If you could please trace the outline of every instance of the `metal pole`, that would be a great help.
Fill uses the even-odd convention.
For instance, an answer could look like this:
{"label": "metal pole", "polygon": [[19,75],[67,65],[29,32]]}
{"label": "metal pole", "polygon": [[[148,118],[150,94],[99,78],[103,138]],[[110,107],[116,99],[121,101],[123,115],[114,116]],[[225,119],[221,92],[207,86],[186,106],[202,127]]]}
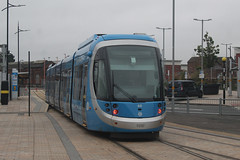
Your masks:
{"label": "metal pole", "polygon": [[[18,73],[20,72],[20,68],[19,65],[20,67],[19,60],[19,21],[18,23],[17,33],[18,41]],[[18,75],[18,98],[20,94],[19,78],[19,73]]]}
{"label": "metal pole", "polygon": [[238,57],[238,65],[237,78],[237,97],[240,98],[240,57]]}
{"label": "metal pole", "polygon": [[9,23],[9,0],[7,0],[7,55],[6,59],[7,63],[7,68],[6,66],[7,70],[6,75],[7,73],[6,78],[7,82],[8,80],[8,61],[9,47],[9,27],[8,29]]}
{"label": "metal pole", "polygon": [[223,83],[222,81],[223,85],[223,104],[225,104],[225,96],[226,82],[226,74],[225,76],[226,70],[226,57],[224,57],[222,58],[223,66]]}
{"label": "metal pole", "polygon": [[[225,63],[226,67],[225,65],[226,71],[226,80],[225,82],[226,84],[225,83],[226,87],[227,89],[227,80],[228,66],[228,60],[227,58],[226,61],[226,65]],[[221,45],[225,45],[226,47],[226,59],[227,57],[228,44],[229,45],[231,45],[231,43],[226,44],[228,43],[221,43]]]}
{"label": "metal pole", "polygon": [[204,26],[203,28],[204,22],[205,21],[210,21],[213,19],[205,19],[207,20],[201,19],[193,19],[196,21],[201,21],[202,22],[202,26],[201,41],[201,48],[202,46],[201,50],[202,54],[201,52],[201,69],[200,73],[201,77],[200,76],[201,80],[201,90],[203,93],[203,82],[204,76],[203,61],[204,50],[203,47],[203,32],[204,28],[203,30]]}
{"label": "metal pole", "polygon": [[165,28],[163,28],[163,52],[162,50],[163,54],[162,52],[163,56],[162,58],[163,64],[163,68],[164,80],[164,82],[166,78],[165,75]]}
{"label": "metal pole", "polygon": [[45,74],[46,61],[44,57],[44,71],[43,69],[44,76],[43,74],[44,80],[44,89],[45,87],[45,76],[46,72]]}
{"label": "metal pole", "polygon": [[[18,25],[17,32],[14,34],[17,34],[18,39],[17,37],[18,41],[18,72],[20,72],[20,60],[19,62],[20,56],[20,52],[19,54],[20,50],[20,44],[19,46],[20,42],[20,38],[19,33],[22,32],[31,31],[29,30],[21,30],[19,26],[19,22],[18,21]],[[20,92],[19,87],[20,89],[19,84],[19,76],[18,78],[18,97],[20,94]]]}
{"label": "metal pole", "polygon": [[18,40],[18,72],[20,72],[19,67],[20,69],[19,64],[19,42],[20,44],[19,39],[19,29],[20,31],[19,26],[19,21],[18,24],[17,34]]}
{"label": "metal pole", "polygon": [[173,0],[173,12],[172,27],[172,112],[174,112],[174,89],[175,91],[174,82],[174,78],[175,74],[174,76],[175,68],[174,70],[175,64],[175,0]]}
{"label": "metal pole", "polygon": [[1,10],[4,11],[6,8],[7,10],[7,48],[6,46],[7,50],[7,55],[6,59],[7,63],[7,68],[6,66],[7,70],[7,73],[6,80],[8,80],[8,56],[10,52],[9,51],[9,8],[12,7],[21,7],[26,5],[13,5],[9,3],[9,0],[7,0],[7,7]]}
{"label": "metal pole", "polygon": [[229,71],[229,96],[232,96],[232,60],[230,56],[230,62],[229,66],[230,64]]}
{"label": "metal pole", "polygon": [[164,80],[165,81],[166,80],[165,73],[166,75],[165,68],[165,30],[169,30],[172,28],[166,28],[156,27],[156,29],[162,29],[163,31],[163,43],[162,41],[163,45],[162,52],[163,66]]}
{"label": "metal pole", "polygon": [[28,51],[28,70],[29,74],[28,72],[29,80],[28,85],[29,91],[28,95],[29,93],[28,98],[28,114],[30,117],[30,90],[31,92],[30,83],[31,83],[30,72],[31,68],[30,63],[30,51]]}
{"label": "metal pole", "polygon": [[[204,74],[203,67],[203,51],[204,53],[203,46],[203,22],[204,22],[202,19],[202,36],[201,40],[202,38],[201,44],[202,48],[201,49],[202,53],[201,54],[201,73],[199,74]],[[205,77],[201,77],[201,90],[203,94],[203,78]]]}

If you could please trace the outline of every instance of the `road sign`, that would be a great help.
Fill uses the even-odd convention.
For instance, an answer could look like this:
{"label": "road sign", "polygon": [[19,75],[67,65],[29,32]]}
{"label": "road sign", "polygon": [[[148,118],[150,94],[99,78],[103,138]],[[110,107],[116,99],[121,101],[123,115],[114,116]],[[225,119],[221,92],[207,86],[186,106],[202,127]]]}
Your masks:
{"label": "road sign", "polygon": [[204,79],[204,74],[199,74],[199,78],[201,79]]}
{"label": "road sign", "polygon": [[11,86],[12,90],[12,99],[17,99],[18,95],[18,72],[14,67],[12,70],[12,88]]}

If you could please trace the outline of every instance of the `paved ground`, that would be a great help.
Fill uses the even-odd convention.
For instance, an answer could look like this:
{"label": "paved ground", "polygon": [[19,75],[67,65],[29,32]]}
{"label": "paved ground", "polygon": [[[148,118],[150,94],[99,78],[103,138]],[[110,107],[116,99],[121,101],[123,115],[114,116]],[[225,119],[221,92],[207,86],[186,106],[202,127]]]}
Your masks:
{"label": "paved ground", "polygon": [[[57,112],[53,110],[47,112],[47,104],[32,93],[31,100],[31,113],[28,117],[28,97],[21,97],[17,100],[10,101],[8,105],[0,105],[0,160],[22,160],[31,159],[38,160],[47,159],[51,160],[84,159],[136,159],[114,144],[95,133],[87,131],[78,125]],[[227,116],[186,114],[168,113],[166,125],[184,128],[198,128],[210,131],[215,133],[219,133],[236,137],[240,137],[240,130],[239,126],[240,122],[240,117],[236,116]],[[155,142],[130,142],[126,144],[131,146],[138,151],[145,150],[149,147],[149,152],[140,152],[147,156],[158,157],[158,154],[148,154],[151,152],[156,153],[161,152],[166,159],[177,159],[176,157],[182,157],[182,159],[194,159],[194,157],[182,152],[153,141]],[[197,144],[204,142],[200,147],[205,145],[204,137],[197,142],[196,139],[191,140],[189,135],[187,140],[181,140],[184,136],[178,137],[176,136],[181,132],[165,127],[161,135],[162,139],[170,140],[175,143],[182,143],[183,145],[192,144],[193,141]],[[236,153],[237,148],[235,146],[239,147],[237,140],[231,150],[234,154],[230,154],[231,157]],[[151,146],[155,146],[157,150],[152,150]],[[230,153],[230,151],[222,150],[223,152]],[[209,139],[206,143],[210,143]],[[224,146],[219,148],[224,148]]]}
{"label": "paved ground", "polygon": [[65,149],[62,143],[55,130],[52,126],[47,116],[45,116],[45,112],[48,106],[36,97],[32,95],[31,102],[31,113],[28,117],[28,97],[21,97],[17,100],[10,101],[8,105],[0,105],[0,154],[0,160],[10,159],[13,160],[38,159],[40,160],[45,159],[54,159],[58,160],[60,159],[64,160],[69,159]]}
{"label": "paved ground", "polygon": [[[168,112],[167,115],[167,122],[170,122],[183,125],[199,128],[204,129],[213,130],[223,132],[236,134],[240,135],[240,127],[236,127],[240,125],[240,116],[226,116],[202,114],[197,114],[177,113],[172,113]],[[194,101],[197,103],[204,103],[209,104],[209,102],[211,102],[210,104],[215,101],[209,101],[215,99],[223,98],[223,92],[224,91],[220,90],[218,95],[204,95],[202,99],[191,100],[191,103],[194,103]],[[226,90],[226,99],[229,99],[225,102],[229,103],[233,103],[233,101],[229,101],[232,99],[239,100],[234,102],[240,102],[240,100],[237,96],[237,92],[236,91],[232,91],[232,96],[229,96],[228,92]],[[181,101],[177,101],[177,103],[185,103],[187,102]],[[237,106],[240,107],[240,104]]]}
{"label": "paved ground", "polygon": [[197,114],[177,113],[167,113],[167,117],[166,121],[169,122],[187,126],[189,126],[197,128],[211,130],[228,133],[240,135],[240,116],[225,116],[213,115],[201,114]]}

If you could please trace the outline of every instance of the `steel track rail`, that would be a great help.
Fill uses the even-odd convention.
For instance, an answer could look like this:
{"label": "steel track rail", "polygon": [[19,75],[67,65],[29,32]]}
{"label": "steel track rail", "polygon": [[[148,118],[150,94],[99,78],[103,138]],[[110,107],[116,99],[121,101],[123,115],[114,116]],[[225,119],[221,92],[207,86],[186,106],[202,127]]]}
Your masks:
{"label": "steel track rail", "polygon": [[233,157],[220,154],[211,152],[204,150],[192,147],[182,145],[174,143],[159,139],[158,141],[164,144],[172,147],[187,153],[195,156],[202,159],[207,160],[212,160],[211,158],[204,156],[195,152],[189,150],[194,150],[200,152],[207,153],[205,154],[210,154],[215,156],[219,156],[219,157],[228,159],[233,160],[240,160],[239,158],[235,158]]}
{"label": "steel track rail", "polygon": [[130,154],[140,160],[149,160],[147,158],[141,155],[127,147],[112,139],[109,140],[118,146],[122,148]]}
{"label": "steel track rail", "polygon": [[174,148],[181,151],[189,154],[204,160],[214,160],[212,159],[207,157],[192,151],[190,151],[190,150],[183,147],[177,144],[165,141],[159,139],[160,142],[166,145]]}

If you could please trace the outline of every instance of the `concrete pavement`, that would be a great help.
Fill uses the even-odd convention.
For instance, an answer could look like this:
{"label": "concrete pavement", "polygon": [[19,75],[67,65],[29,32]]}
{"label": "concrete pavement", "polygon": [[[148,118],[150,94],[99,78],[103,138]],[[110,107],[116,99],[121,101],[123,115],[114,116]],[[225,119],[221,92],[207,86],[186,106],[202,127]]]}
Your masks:
{"label": "concrete pavement", "polygon": [[[99,136],[98,133],[90,132],[73,122],[54,110],[47,112],[48,105],[33,94],[31,96],[31,115],[28,117],[28,97],[21,97],[17,100],[10,101],[8,105],[0,105],[0,160],[43,160],[41,159],[52,160],[85,159],[91,159],[95,160],[104,159],[136,159],[103,137]],[[178,114],[174,113],[168,113],[166,125],[174,125],[188,128],[188,126],[207,130],[214,132],[218,132],[222,134],[240,135],[239,125],[240,121],[240,117],[222,117],[214,115]],[[189,157],[186,154],[160,144],[156,149],[151,156],[158,157],[159,150],[164,152],[166,160],[181,157]],[[155,143],[157,142],[137,142],[136,146],[132,146],[135,148],[138,146],[139,150],[145,151],[147,143]],[[168,139],[174,135],[163,132],[164,133],[162,137],[167,136]],[[149,155],[149,152],[140,152],[144,154]],[[129,142],[130,145],[136,145],[132,142]],[[152,144],[151,145],[146,148],[151,148]],[[168,131],[165,128],[164,131]],[[163,147],[160,150],[159,147]],[[192,159],[193,157],[188,158]]]}
{"label": "concrete pavement", "polygon": [[58,160],[60,159],[65,160],[69,158],[63,145],[55,130],[47,117],[45,112],[48,106],[36,97],[32,95],[31,102],[31,113],[28,117],[28,97],[19,97],[19,99],[10,101],[8,105],[0,105],[0,160],[10,159],[14,160],[39,159],[39,160],[46,159],[54,159]]}

